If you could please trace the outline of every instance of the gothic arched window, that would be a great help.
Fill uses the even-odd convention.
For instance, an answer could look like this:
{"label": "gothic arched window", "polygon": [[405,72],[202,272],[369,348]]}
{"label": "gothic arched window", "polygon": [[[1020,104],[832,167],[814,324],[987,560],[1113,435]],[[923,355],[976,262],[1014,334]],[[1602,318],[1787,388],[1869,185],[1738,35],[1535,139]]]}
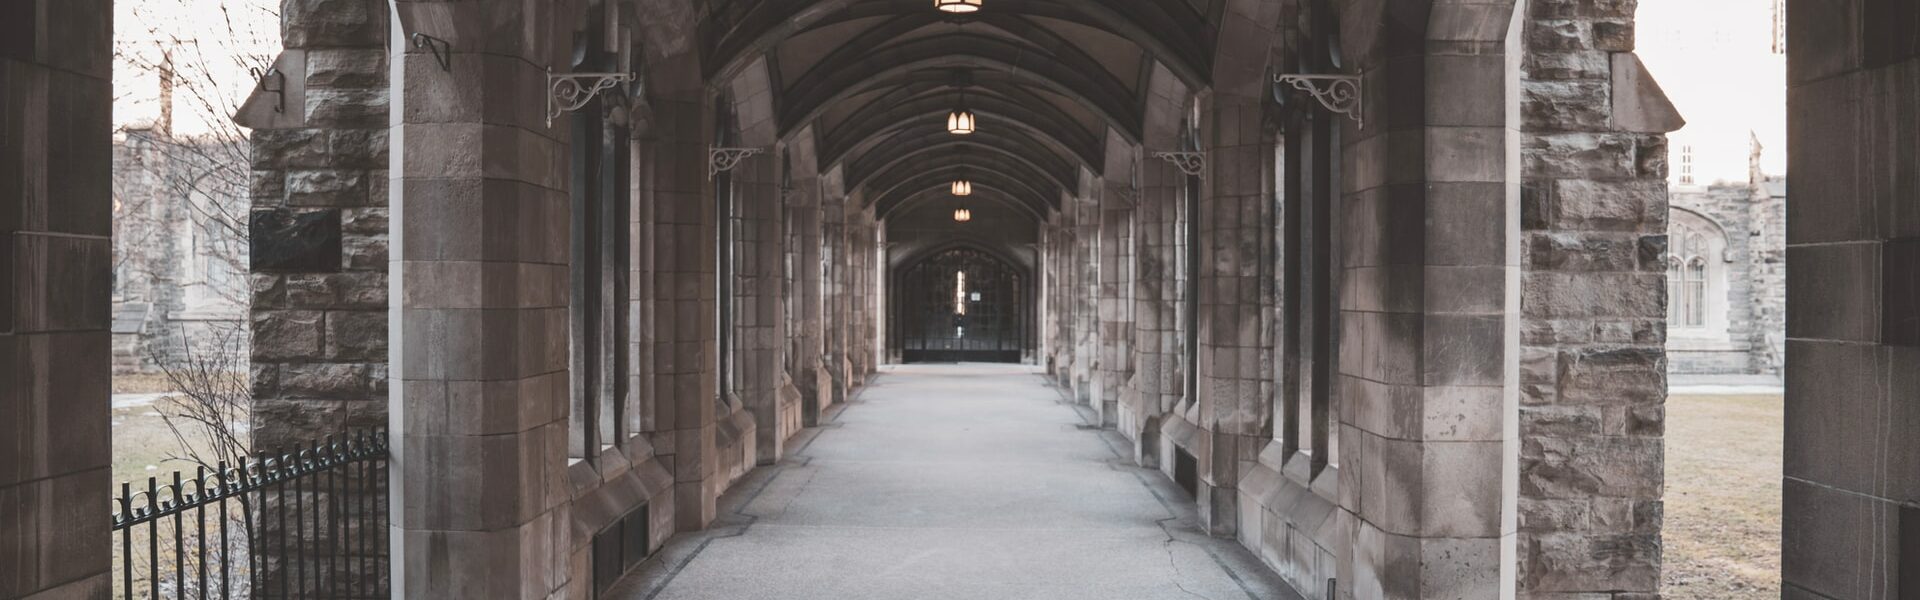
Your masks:
{"label": "gothic arched window", "polygon": [[1723,257],[1727,246],[1724,234],[1712,221],[1694,212],[1676,209],[1673,214],[1669,235],[1671,245],[1666,265],[1669,302],[1669,327],[1677,329],[1709,330],[1724,324],[1726,311],[1726,276]]}

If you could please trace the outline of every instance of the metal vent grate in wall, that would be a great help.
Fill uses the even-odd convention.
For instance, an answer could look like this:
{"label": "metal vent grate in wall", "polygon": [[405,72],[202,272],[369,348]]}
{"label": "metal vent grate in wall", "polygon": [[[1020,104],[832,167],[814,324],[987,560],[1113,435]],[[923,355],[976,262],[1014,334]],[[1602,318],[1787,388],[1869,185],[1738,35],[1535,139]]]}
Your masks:
{"label": "metal vent grate in wall", "polygon": [[1175,447],[1174,452],[1174,479],[1179,486],[1193,496],[1198,498],[1198,485],[1197,462],[1195,457],[1183,449]]}
{"label": "metal vent grate in wall", "polygon": [[591,556],[593,589],[596,597],[601,596],[625,574],[640,563],[646,556],[649,548],[650,532],[649,506],[643,504],[607,528],[596,534],[592,542]]}

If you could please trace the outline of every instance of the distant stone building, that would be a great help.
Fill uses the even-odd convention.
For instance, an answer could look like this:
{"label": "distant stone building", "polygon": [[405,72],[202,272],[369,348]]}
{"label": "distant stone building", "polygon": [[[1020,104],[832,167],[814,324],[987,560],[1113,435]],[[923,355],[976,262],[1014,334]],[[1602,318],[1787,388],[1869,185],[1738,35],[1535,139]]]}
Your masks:
{"label": "distant stone building", "polygon": [[245,325],[247,293],[245,228],[235,215],[246,215],[245,168],[235,171],[226,153],[245,150],[216,141],[175,138],[162,123],[151,127],[128,128],[113,145],[113,176],[114,198],[113,358],[116,372],[156,371],[164,362],[188,359],[219,362],[244,369],[247,340]]}
{"label": "distant stone building", "polygon": [[1668,269],[1668,355],[1671,374],[1779,374],[1785,359],[1785,177],[1763,175],[1755,163],[1747,182],[1718,182],[1707,185],[1694,184],[1689,172],[1690,151],[1681,147],[1678,177],[1670,191],[1670,227]]}

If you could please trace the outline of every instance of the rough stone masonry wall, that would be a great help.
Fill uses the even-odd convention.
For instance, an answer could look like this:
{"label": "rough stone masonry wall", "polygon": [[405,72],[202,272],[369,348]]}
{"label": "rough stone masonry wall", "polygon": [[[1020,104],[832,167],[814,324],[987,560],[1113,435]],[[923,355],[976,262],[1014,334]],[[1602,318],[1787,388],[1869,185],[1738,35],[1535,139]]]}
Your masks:
{"label": "rough stone masonry wall", "polygon": [[[1705,299],[1709,305],[1716,302],[1724,303],[1726,312],[1725,328],[1710,332],[1716,342],[1702,346],[1698,343],[1674,342],[1674,336],[1669,336],[1668,353],[1669,373],[1748,373],[1750,361],[1750,342],[1755,336],[1756,293],[1762,292],[1749,266],[1754,264],[1752,243],[1758,239],[1750,236],[1753,214],[1749,185],[1716,185],[1701,192],[1670,193],[1669,202],[1673,209],[1685,208],[1708,218],[1721,228],[1725,237],[1725,263],[1718,265],[1726,273],[1724,295]],[[1684,240],[1672,238],[1669,247],[1678,249]],[[1707,257],[1709,261],[1721,261],[1721,254]],[[1679,294],[1679,290],[1672,290],[1670,300]]]}
{"label": "rough stone masonry wall", "polygon": [[1749,299],[1754,325],[1750,331],[1748,359],[1748,372],[1780,375],[1785,363],[1786,283],[1786,199],[1784,195],[1775,195],[1764,174],[1756,172],[1750,184],[1748,206],[1750,229],[1750,244],[1746,269],[1753,291]]}
{"label": "rough stone masonry wall", "polygon": [[384,4],[333,0],[292,0],[282,4],[282,31],[286,52],[279,63],[291,89],[304,88],[304,96],[289,93],[281,119],[256,125],[252,135],[253,171],[251,216],[253,443],[257,449],[288,447],[351,427],[384,426],[387,394],[388,69],[384,41],[388,33]]}
{"label": "rough stone masonry wall", "polygon": [[1665,381],[1664,320],[1667,193],[1667,133],[1681,124],[1634,54],[1633,0],[1532,0],[1525,14],[1521,89],[1523,274],[1522,289],[1519,528],[1520,594],[1536,598],[1651,598],[1658,592],[1660,579]]}

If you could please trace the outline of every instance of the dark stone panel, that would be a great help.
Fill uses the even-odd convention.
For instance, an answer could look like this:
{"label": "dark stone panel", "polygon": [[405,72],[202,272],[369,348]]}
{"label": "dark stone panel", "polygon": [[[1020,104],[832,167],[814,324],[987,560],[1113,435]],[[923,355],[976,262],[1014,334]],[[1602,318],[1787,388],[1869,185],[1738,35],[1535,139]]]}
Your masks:
{"label": "dark stone panel", "polygon": [[[15,332],[15,307],[17,302],[18,286],[13,259],[0,259],[0,335]],[[4,248],[9,253],[18,253],[17,243],[11,234],[0,233],[0,248]]]}
{"label": "dark stone panel", "polygon": [[[1859,44],[1856,27],[1860,0],[1794,0],[1789,2],[1787,10],[1788,45],[1788,78],[1790,86],[1796,86],[1857,68],[1859,60]],[[1802,147],[1789,143],[1799,154]],[[1892,2],[1903,2],[1911,0],[1884,0]]]}
{"label": "dark stone panel", "polygon": [[[114,6],[112,0],[37,0],[43,10],[41,36],[47,53],[38,57],[38,61],[57,69],[80,73],[104,82],[110,78],[112,66]],[[36,0],[15,0],[15,3],[32,2]]]}
{"label": "dark stone panel", "polygon": [[1870,110],[1863,110],[1860,145],[1868,154],[1866,168],[1876,177],[1869,189],[1878,205],[1883,235],[1889,238],[1920,237],[1920,60],[1912,60],[1897,66],[1880,70],[1866,76]]}
{"label": "dark stone panel", "polygon": [[0,60],[0,139],[5,141],[0,144],[0,198],[6,198],[5,204],[0,206],[0,234],[19,230],[26,208],[26,200],[29,165],[29,157],[37,151],[29,149],[25,136],[30,124],[39,119],[41,115],[29,116],[23,108],[33,104],[32,98],[44,89],[44,68],[6,60]]}
{"label": "dark stone panel", "polygon": [[1886,461],[1873,460],[1891,440],[1870,433],[1881,431],[1889,418],[1884,387],[1887,375],[1878,346],[1833,342],[1789,340],[1787,350],[1792,360],[1786,380],[1783,468],[1784,476],[1815,482],[1827,486],[1863,492],[1885,485],[1875,472],[1886,467]]}
{"label": "dark stone panel", "polygon": [[252,269],[257,272],[337,272],[341,270],[342,250],[341,214],[337,209],[298,212],[277,209],[253,211],[250,220],[250,257]]}
{"label": "dark stone panel", "polygon": [[1878,287],[1875,280],[1881,276],[1881,268],[1878,264],[1880,243],[1856,243],[1790,247],[1787,252],[1789,264],[1786,289],[1788,305],[1793,308],[1787,314],[1786,332],[1788,337],[1874,342],[1881,332]]}
{"label": "dark stone panel", "polygon": [[1869,67],[1882,66],[1920,55],[1920,3],[1913,0],[1863,0],[1863,47],[1865,64]]}
{"label": "dark stone panel", "polygon": [[35,38],[34,29],[37,19],[36,15],[39,3],[32,1],[12,1],[0,3],[0,58],[15,60],[23,62],[31,61]]}
{"label": "dark stone panel", "polygon": [[40,199],[51,205],[40,209],[46,217],[47,231],[85,235],[105,236],[111,234],[112,186],[112,88],[106,80],[81,77],[59,71],[50,71],[47,80],[48,103],[45,184],[48,197]]}
{"label": "dark stone panel", "polygon": [[[1784,584],[1830,598],[1880,598],[1891,597],[1871,592],[1886,592],[1883,581],[1895,579],[1887,571],[1893,564],[1893,544],[1888,542],[1897,532],[1897,523],[1886,513],[1895,509],[1879,499],[1850,493],[1788,477],[1783,486],[1782,579]],[[1888,574],[1883,578],[1869,578],[1860,576],[1869,573]]]}
{"label": "dark stone panel", "polygon": [[1899,526],[1899,548],[1897,554],[1899,561],[1894,571],[1900,574],[1896,587],[1897,597],[1903,600],[1920,600],[1920,506],[1909,504],[1900,507],[1897,519]]}
{"label": "dark stone panel", "polygon": [[1920,346],[1920,238],[1907,238],[1889,241],[1882,245],[1881,269],[1882,277],[1882,330],[1883,342],[1890,345]]}

